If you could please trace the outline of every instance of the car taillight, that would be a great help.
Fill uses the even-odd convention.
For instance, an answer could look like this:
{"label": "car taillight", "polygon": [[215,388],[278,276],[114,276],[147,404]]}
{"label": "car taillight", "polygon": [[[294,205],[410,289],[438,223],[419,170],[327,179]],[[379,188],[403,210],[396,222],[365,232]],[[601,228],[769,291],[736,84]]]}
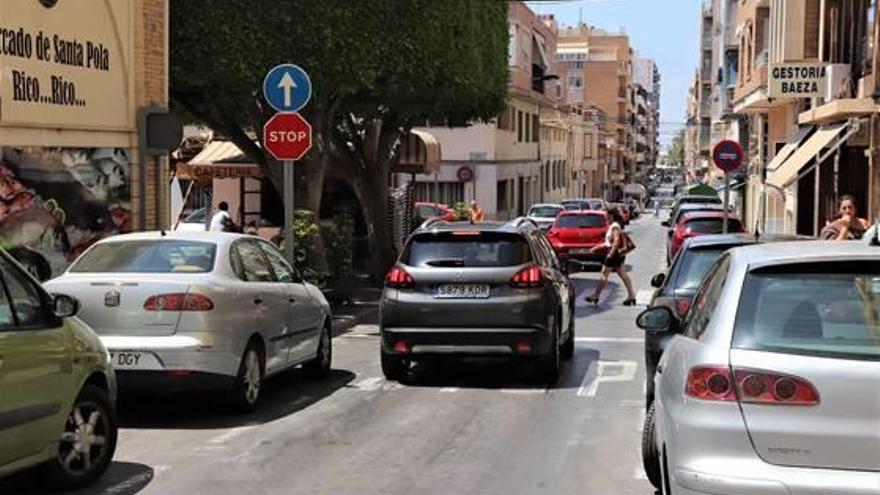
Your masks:
{"label": "car taillight", "polygon": [[522,270],[515,274],[510,281],[510,285],[515,288],[540,288],[546,286],[546,279],[538,266],[533,265]]}
{"label": "car taillight", "polygon": [[167,294],[161,294],[152,296],[145,301],[144,308],[147,311],[209,311],[214,309],[214,305],[211,299],[204,295],[195,293],[171,293]]}
{"label": "car taillight", "polygon": [[689,371],[686,386],[686,394],[691,397],[703,400],[720,401],[733,401],[738,400],[743,403],[802,406],[813,406],[819,404],[819,395],[815,387],[808,381],[798,377],[765,371],[734,368],[732,376],[728,366],[698,366]]}
{"label": "car taillight", "polygon": [[679,299],[681,298],[675,300],[675,307],[679,317],[684,318],[687,314],[689,310],[691,303],[691,299]]}
{"label": "car taillight", "polygon": [[396,288],[396,289],[413,287],[415,283],[413,277],[402,268],[398,267],[393,267],[386,275],[385,280],[386,286],[390,288]]}

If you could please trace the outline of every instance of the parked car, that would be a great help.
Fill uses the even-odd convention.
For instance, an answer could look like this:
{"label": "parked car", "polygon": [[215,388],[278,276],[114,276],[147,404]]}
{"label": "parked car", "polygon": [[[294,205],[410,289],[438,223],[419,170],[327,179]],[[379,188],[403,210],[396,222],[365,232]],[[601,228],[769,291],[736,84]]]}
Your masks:
{"label": "parked car", "polygon": [[674,200],[672,207],[674,209],[687,204],[711,204],[722,205],[722,200],[716,196],[692,195],[679,195]]}
{"label": "parked car", "polygon": [[[713,212],[696,212],[684,214],[676,225],[674,229],[669,232],[669,238],[667,254],[667,262],[671,263],[680,248],[683,241],[688,238],[723,233],[724,212]],[[727,233],[744,233],[744,227],[739,219],[731,216],[727,218],[728,226]]]}
{"label": "parked car", "polygon": [[662,225],[669,228],[674,228],[685,214],[699,212],[723,212],[724,210],[723,206],[714,204],[687,204],[681,206],[673,211],[671,211],[668,219],[662,222]]}
{"label": "parked car", "polygon": [[397,380],[404,376],[412,362],[438,356],[512,356],[534,362],[537,374],[545,383],[556,383],[560,373],[560,359],[572,358],[574,351],[574,296],[572,284],[564,273],[547,239],[532,221],[522,218],[506,223],[487,222],[476,224],[436,222],[428,229],[418,230],[409,238],[397,262],[387,274],[381,302],[380,328],[381,336],[380,354],[383,373],[388,379]]}
{"label": "parked car", "polygon": [[440,219],[448,221],[455,221],[457,216],[454,210],[446,205],[438,203],[422,202],[415,202],[416,215],[421,222],[433,219]]}
{"label": "parked car", "polygon": [[588,262],[600,262],[606,254],[591,254],[591,249],[604,243],[607,228],[606,213],[602,211],[572,211],[561,213],[547,233],[547,237],[551,243],[555,252],[566,272],[573,263],[581,264]]}
{"label": "parked car", "polygon": [[257,404],[264,378],[300,364],[311,376],[322,377],[329,374],[332,354],[330,306],[317,288],[305,282],[272,244],[259,238],[239,234],[208,232],[174,233],[148,232],[110,237],[91,247],[61,276],[45,284],[50,291],[75,297],[83,302],[81,318],[97,332],[109,350],[119,377],[121,390],[141,388],[154,391],[187,390],[201,388],[226,390],[231,403],[243,411],[252,410]]}
{"label": "parked car", "polygon": [[880,307],[880,251],[860,243],[818,242],[776,243],[728,250],[710,269],[695,294],[693,307],[682,323],[668,307],[652,307],[638,316],[638,325],[648,333],[673,335],[655,373],[655,400],[647,415],[652,419],[645,436],[656,461],[655,468],[662,481],[664,493],[831,493],[842,495],[876,493],[880,479],[880,397],[874,392],[880,380],[880,341],[877,336]]}
{"label": "parked car", "polygon": [[602,198],[573,198],[571,199],[565,199],[559,202],[569,211],[573,211],[602,210],[607,209],[608,205]]}
{"label": "parked car", "polygon": [[52,297],[4,251],[0,251],[0,279],[5,290],[0,291],[0,428],[0,477],[41,464],[42,474],[51,487],[65,489],[84,488],[101,476],[112,460],[117,442],[116,380],[108,353],[95,333],[76,316],[80,304],[70,296],[59,295]]}
{"label": "parked car", "polygon": [[527,214],[528,218],[536,222],[543,232],[547,232],[556,220],[557,217],[561,212],[566,211],[565,207],[560,204],[547,203],[543,204],[537,204],[532,206]]}

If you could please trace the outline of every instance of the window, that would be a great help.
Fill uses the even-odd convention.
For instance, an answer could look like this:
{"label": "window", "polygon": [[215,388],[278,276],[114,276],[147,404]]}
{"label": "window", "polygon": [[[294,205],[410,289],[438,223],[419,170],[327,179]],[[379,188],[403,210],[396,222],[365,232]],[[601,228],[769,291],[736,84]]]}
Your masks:
{"label": "window", "polygon": [[523,115],[522,111],[517,111],[517,142],[523,142],[524,126],[523,119]]}
{"label": "window", "polygon": [[524,115],[524,127],[525,125],[524,134],[524,138],[523,142],[531,142],[531,131],[530,118],[530,114],[526,113]]}
{"label": "window", "polygon": [[[0,296],[0,329],[4,328],[8,329],[14,326],[27,328],[47,325],[46,316],[45,302],[39,290],[24,276],[4,261],[0,266],[0,270],[8,297],[4,295]],[[8,301],[12,302],[11,307]]]}
{"label": "window", "polygon": [[589,159],[593,157],[593,134],[584,134],[584,157]]}
{"label": "window", "polygon": [[239,276],[242,280],[250,282],[272,282],[273,278],[265,256],[262,251],[255,243],[247,241],[248,242],[239,242],[235,247],[240,264],[240,269]]}
{"label": "window", "polygon": [[507,181],[497,181],[496,186],[497,191],[496,206],[496,211],[500,213],[505,211],[509,209],[508,190],[508,185]]}
{"label": "window", "polygon": [[540,127],[539,118],[538,114],[532,114],[532,142],[537,143],[539,138],[539,131]]}
{"label": "window", "polygon": [[558,218],[556,222],[556,227],[561,228],[604,228],[606,225],[606,219],[604,215],[588,215],[565,215]]}
{"label": "window", "polygon": [[134,240],[99,244],[87,251],[69,270],[75,273],[207,273],[213,270],[215,259],[216,244],[207,242],[168,240]]}
{"label": "window", "polygon": [[503,130],[512,130],[512,121],[511,121],[509,108],[505,108],[505,110],[501,113],[497,119],[497,128]]}
{"label": "window", "polygon": [[490,232],[475,233],[477,235],[458,235],[453,232],[444,232],[436,234],[428,233],[415,235],[401,257],[403,263],[410,266],[429,267],[499,267],[516,266],[527,263],[532,260],[528,244],[523,237],[517,234]]}
{"label": "window", "polygon": [[271,266],[277,281],[281,283],[292,283],[299,282],[300,278],[295,271],[275,248],[261,241],[260,246],[265,254]]}
{"label": "window", "polygon": [[551,189],[551,163],[547,160],[544,170],[544,180],[545,192],[549,192]]}
{"label": "window", "polygon": [[684,335],[697,340],[702,336],[709,324],[725,283],[729,267],[729,256],[723,256],[709,271],[694,299],[692,308],[688,314]]}

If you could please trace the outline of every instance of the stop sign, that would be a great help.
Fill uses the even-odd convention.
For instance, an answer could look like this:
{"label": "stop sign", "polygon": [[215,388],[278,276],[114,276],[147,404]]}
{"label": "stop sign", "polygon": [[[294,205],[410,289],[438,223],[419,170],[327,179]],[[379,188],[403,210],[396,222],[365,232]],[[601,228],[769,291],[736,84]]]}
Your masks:
{"label": "stop sign", "polygon": [[300,160],[312,146],[312,129],[310,125],[300,114],[291,112],[276,113],[265,125],[263,139],[265,148],[278,160]]}

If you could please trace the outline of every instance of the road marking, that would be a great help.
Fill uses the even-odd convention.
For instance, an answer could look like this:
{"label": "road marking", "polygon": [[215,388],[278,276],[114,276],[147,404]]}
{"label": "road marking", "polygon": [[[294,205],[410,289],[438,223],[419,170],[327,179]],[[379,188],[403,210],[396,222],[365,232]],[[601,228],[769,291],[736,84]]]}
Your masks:
{"label": "road marking", "polygon": [[507,388],[505,389],[500,389],[500,392],[507,394],[514,395],[531,395],[546,394],[548,390],[539,388]]}
{"label": "road marking", "polygon": [[441,393],[454,393],[459,391],[461,389],[458,387],[443,387],[439,389],[440,394]]}
{"label": "road marking", "polygon": [[210,444],[223,444],[236,437],[254,427],[250,426],[242,426],[228,429],[227,431],[214,437],[207,442]]}
{"label": "road marking", "polygon": [[590,362],[585,371],[584,376],[576,394],[579,397],[583,397],[585,394],[587,389],[590,385],[590,371],[593,366],[593,362]]}
{"label": "road marking", "polygon": [[577,342],[594,343],[643,343],[645,338],[612,337],[576,337],[575,340]]}
{"label": "road marking", "polygon": [[[638,365],[635,361],[598,361],[597,376],[586,385],[587,377],[586,375],[577,394],[580,397],[595,397],[598,391],[599,384],[603,382],[607,383],[624,382],[632,381],[635,377]],[[619,368],[619,373],[613,375],[607,374],[607,370],[612,368]]]}
{"label": "road marking", "polygon": [[641,306],[645,306],[649,305],[653,296],[654,290],[644,289],[638,291],[636,299],[636,304]]}
{"label": "road marking", "polygon": [[371,377],[362,380],[354,384],[353,387],[354,388],[365,391],[374,391],[378,390],[382,387],[384,379],[381,377]]}

